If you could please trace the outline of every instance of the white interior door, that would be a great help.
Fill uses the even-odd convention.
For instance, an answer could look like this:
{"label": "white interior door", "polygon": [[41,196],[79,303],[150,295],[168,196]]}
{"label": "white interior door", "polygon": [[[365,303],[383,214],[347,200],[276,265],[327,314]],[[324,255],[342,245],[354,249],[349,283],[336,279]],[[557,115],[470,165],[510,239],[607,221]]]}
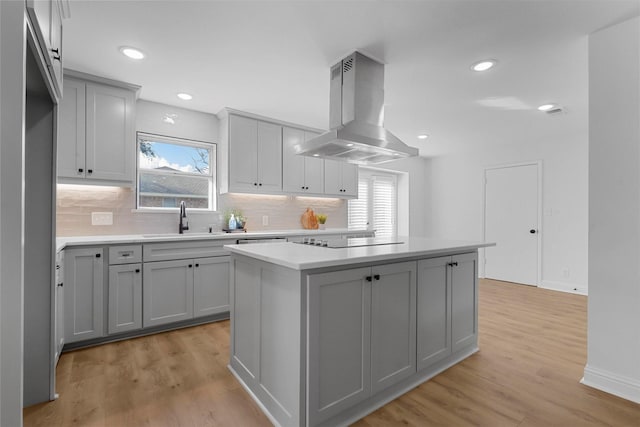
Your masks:
{"label": "white interior door", "polygon": [[501,168],[489,169],[485,170],[485,239],[489,242],[496,242],[496,247],[485,248],[485,277],[494,279],[538,286],[538,261],[539,229],[538,222],[539,214],[538,163]]}

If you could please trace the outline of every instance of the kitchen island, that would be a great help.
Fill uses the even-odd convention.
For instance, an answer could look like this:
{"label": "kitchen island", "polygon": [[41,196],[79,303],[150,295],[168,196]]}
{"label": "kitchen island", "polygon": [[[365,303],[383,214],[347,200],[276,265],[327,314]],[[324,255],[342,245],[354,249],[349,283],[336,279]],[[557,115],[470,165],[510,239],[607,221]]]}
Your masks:
{"label": "kitchen island", "polygon": [[492,244],[417,238],[399,237],[401,243],[341,248],[334,248],[292,243],[224,246],[231,252],[231,343],[229,368],[274,424],[285,426],[325,426],[346,425],[357,420],[477,351],[477,249]]}

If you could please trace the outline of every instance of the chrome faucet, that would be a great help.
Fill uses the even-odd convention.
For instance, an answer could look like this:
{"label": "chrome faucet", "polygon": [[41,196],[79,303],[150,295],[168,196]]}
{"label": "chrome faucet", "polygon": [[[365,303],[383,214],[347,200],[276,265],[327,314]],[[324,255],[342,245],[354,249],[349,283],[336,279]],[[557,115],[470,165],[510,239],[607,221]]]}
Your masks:
{"label": "chrome faucet", "polygon": [[179,234],[183,234],[184,231],[189,229],[188,224],[188,222],[186,212],[186,205],[184,201],[180,202],[179,224]]}

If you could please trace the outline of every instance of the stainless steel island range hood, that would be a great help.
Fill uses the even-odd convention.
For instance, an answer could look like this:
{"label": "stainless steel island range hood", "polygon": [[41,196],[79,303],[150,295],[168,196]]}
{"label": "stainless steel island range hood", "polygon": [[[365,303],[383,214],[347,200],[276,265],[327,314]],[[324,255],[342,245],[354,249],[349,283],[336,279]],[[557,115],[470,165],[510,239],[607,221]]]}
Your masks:
{"label": "stainless steel island range hood", "polygon": [[384,117],[384,65],[358,52],[354,52],[336,64],[331,68],[330,89],[330,131],[304,142],[297,147],[297,154],[349,162],[359,164],[377,164],[405,157],[418,156],[418,149],[408,146],[383,127]]}

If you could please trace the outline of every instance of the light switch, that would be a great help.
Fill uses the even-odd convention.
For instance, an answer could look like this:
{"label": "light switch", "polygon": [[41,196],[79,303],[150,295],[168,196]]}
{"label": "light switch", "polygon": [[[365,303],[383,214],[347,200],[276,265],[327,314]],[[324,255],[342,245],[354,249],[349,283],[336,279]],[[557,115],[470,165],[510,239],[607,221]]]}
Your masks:
{"label": "light switch", "polygon": [[113,225],[113,213],[111,212],[92,212],[91,215],[91,219],[92,225]]}

